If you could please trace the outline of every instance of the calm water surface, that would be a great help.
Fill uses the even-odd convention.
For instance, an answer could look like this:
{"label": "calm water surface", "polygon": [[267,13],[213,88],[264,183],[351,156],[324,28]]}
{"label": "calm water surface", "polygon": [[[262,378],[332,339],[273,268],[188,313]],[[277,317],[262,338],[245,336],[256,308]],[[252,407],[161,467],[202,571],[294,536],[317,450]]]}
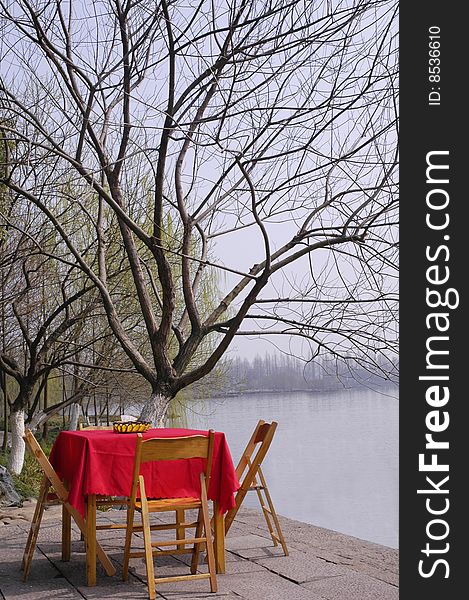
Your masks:
{"label": "calm water surface", "polygon": [[[398,547],[398,411],[397,388],[390,388],[377,392],[366,389],[325,393],[249,394],[226,398],[216,398],[193,405],[188,409],[188,426],[196,428],[213,428],[226,433],[235,466],[259,418],[278,421],[279,426],[263,467],[276,508],[279,514],[392,547]],[[250,493],[245,506],[258,507],[257,495]]]}

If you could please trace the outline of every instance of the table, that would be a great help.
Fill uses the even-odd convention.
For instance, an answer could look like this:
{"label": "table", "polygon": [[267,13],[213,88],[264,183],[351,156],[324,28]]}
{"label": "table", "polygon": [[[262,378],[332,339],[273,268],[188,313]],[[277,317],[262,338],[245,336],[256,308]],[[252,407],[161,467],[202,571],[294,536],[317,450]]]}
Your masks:
{"label": "table", "polygon": [[[86,556],[87,574],[87,583],[91,586],[96,584],[96,496],[129,497],[130,492],[137,434],[120,434],[107,430],[61,431],[52,449],[49,460],[62,480],[66,481],[69,489],[69,502],[85,517],[87,532]],[[214,502],[214,538],[217,572],[225,573],[224,524],[224,513],[235,506],[234,496],[239,484],[224,433],[215,431],[212,473],[207,497]],[[145,478],[147,496],[156,498],[161,497],[197,496],[200,490],[199,475],[201,458],[187,461],[171,461],[144,464],[141,471]],[[196,435],[207,435],[208,431],[176,428],[151,429],[143,434],[144,439]],[[63,528],[63,538],[67,543],[67,523]]]}

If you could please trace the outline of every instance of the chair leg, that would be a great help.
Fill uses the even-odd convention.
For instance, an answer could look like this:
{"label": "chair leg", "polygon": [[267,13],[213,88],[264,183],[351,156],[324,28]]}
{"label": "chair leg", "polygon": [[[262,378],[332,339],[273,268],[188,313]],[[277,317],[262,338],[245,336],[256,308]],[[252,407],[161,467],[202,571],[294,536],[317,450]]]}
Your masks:
{"label": "chair leg", "polygon": [[29,574],[31,564],[35,549],[44,510],[44,506],[47,498],[47,494],[50,487],[50,483],[47,477],[45,475],[42,480],[39,494],[26,545],[22,561],[23,577],[23,581],[26,581]]}
{"label": "chair leg", "polygon": [[[195,574],[197,570],[202,543],[195,543],[193,550],[191,564],[191,574]],[[196,530],[194,537],[198,538],[201,537],[203,525],[204,524],[203,517],[202,509],[199,509],[198,513]]]}
{"label": "chair leg", "polygon": [[283,550],[285,556],[288,556],[289,554],[285,539],[281,528],[280,523],[273,504],[269,496],[266,495],[270,509],[272,517],[274,521],[277,533],[278,540],[279,540]]}
{"label": "chair leg", "polygon": [[270,510],[266,505],[266,502],[268,505],[268,500],[264,500],[264,497],[262,493],[262,490],[257,481],[255,477],[253,483],[254,484],[256,491],[261,507],[264,516],[271,538],[273,542],[274,546],[278,546],[278,542],[272,524],[269,514]]}
{"label": "chair leg", "polygon": [[204,479],[201,487],[202,515],[206,541],[207,556],[208,568],[210,576],[210,582],[211,592],[216,593],[217,591],[217,586],[216,571],[214,551],[211,528],[211,525],[208,508],[207,492]]}
{"label": "chair leg", "polygon": [[66,562],[70,561],[71,553],[71,516],[65,505],[62,505],[62,561]]}
{"label": "chair leg", "polygon": [[144,481],[142,476],[140,476],[140,485],[141,507],[142,524],[144,541],[145,555],[145,560],[147,575],[147,580],[149,595],[149,600],[156,600],[156,595],[155,578],[153,562],[153,555],[151,541],[151,533],[149,516],[148,505],[144,485]]}
{"label": "chair leg", "polygon": [[[261,469],[259,466],[258,472],[262,485],[264,489],[264,493],[269,507],[270,516],[271,515],[275,525],[277,535],[275,535],[271,529],[271,525],[269,528],[271,535],[275,545],[277,545],[276,541],[278,540],[282,547],[285,556],[289,555],[288,549],[286,543],[275,508],[263,474]],[[263,511],[265,517],[268,524],[269,525],[268,513],[266,511],[264,506]]]}

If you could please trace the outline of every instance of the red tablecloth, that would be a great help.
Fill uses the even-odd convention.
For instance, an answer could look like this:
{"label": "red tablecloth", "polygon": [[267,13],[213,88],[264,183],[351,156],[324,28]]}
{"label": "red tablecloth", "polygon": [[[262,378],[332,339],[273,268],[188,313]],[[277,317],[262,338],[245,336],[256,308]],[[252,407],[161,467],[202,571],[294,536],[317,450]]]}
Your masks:
{"label": "red tablecloth", "polygon": [[[60,477],[69,484],[69,501],[83,516],[85,512],[85,498],[87,494],[128,497],[130,493],[137,434],[120,434],[107,430],[84,430],[82,431],[64,431],[60,433],[51,451],[50,461]],[[202,459],[165,461],[143,464],[141,470],[145,478],[146,495],[153,498],[190,497],[200,497],[200,484],[199,475],[202,469]],[[218,501],[221,512],[225,512],[234,506],[234,492],[238,489],[239,485],[225,436],[222,432],[215,432],[212,474],[208,494],[209,499]],[[149,430],[142,435],[145,439],[150,438],[175,437],[200,434],[207,435],[207,431],[162,428]]]}

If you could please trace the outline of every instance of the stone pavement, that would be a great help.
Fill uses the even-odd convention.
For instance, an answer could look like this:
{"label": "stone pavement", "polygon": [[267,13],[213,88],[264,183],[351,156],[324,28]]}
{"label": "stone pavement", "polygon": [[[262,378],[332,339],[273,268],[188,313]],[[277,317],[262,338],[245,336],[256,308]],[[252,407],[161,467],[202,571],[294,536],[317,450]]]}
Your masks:
{"label": "stone pavement", "polygon": [[[200,600],[204,598],[259,600],[397,600],[399,596],[398,587],[398,551],[331,531],[285,518],[281,520],[290,553],[288,557],[273,546],[260,513],[254,510],[240,510],[227,539],[227,557],[226,574],[218,576],[218,594],[210,594],[208,580],[180,582],[160,585],[158,598],[170,600]],[[45,514],[28,582],[23,583],[20,565],[34,503],[27,503],[23,509],[0,509],[0,600],[54,600],[103,599],[144,600],[147,596],[143,559],[132,559],[129,581],[124,583],[120,578],[123,552],[123,530],[106,530],[98,533],[101,543],[116,565],[117,575],[108,578],[98,564],[98,586],[90,588],[86,587],[84,543],[79,541],[79,532],[74,525],[71,562],[63,563],[60,558],[60,507],[50,507]],[[189,573],[183,563],[188,557],[179,558],[163,557],[156,561],[158,576]],[[98,521],[124,522],[124,511],[112,510],[99,513]],[[204,571],[206,567],[202,563],[199,570]]]}

